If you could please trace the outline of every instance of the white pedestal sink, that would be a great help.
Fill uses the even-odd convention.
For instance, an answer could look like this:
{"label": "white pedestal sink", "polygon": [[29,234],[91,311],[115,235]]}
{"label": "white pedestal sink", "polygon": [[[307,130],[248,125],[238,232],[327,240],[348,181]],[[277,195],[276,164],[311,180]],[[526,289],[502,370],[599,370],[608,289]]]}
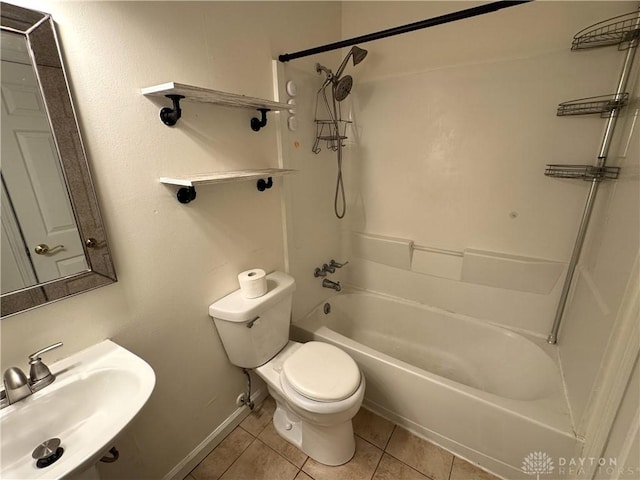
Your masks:
{"label": "white pedestal sink", "polygon": [[[54,383],[18,402],[0,410],[0,479],[57,479],[93,470],[95,463],[113,446],[112,441],[135,417],[148,400],[155,385],[155,375],[152,369],[144,360],[108,339],[49,366],[56,379]],[[41,443],[52,438],[59,438],[64,452],[56,462],[44,468],[38,468],[32,456],[33,450]]]}

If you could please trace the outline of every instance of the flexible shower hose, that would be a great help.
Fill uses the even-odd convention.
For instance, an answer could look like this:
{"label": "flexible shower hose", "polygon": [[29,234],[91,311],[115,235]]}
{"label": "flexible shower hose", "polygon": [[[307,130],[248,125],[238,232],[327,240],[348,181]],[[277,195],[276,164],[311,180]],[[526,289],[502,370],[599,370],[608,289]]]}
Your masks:
{"label": "flexible shower hose", "polygon": [[[346,205],[344,185],[342,175],[342,140],[338,137],[337,163],[338,167],[338,172],[337,177],[335,194],[334,201],[334,211],[337,218],[341,219],[345,216],[346,212]],[[339,193],[340,193],[342,205],[342,210],[340,214],[338,206],[338,201]],[[339,133],[338,125],[336,125],[336,129]]]}

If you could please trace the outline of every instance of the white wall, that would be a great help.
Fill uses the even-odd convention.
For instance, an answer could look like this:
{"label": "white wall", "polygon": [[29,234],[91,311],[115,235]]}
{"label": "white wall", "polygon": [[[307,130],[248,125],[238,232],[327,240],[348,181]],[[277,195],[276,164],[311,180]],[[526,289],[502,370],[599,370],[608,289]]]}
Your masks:
{"label": "white wall", "polygon": [[[622,167],[619,179],[613,182],[604,182],[599,189],[590,225],[559,335],[560,353],[570,402],[579,433],[584,434],[587,419],[583,415],[596,388],[596,379],[607,349],[617,348],[608,341],[624,313],[621,309],[626,296],[630,297],[639,294],[627,285],[632,285],[634,263],[640,255],[640,137],[638,120],[640,115],[638,73],[640,69],[640,55],[636,53],[636,61],[628,90],[634,100],[623,110],[616,127],[616,132],[609,155],[610,164]],[[623,55],[613,50],[612,55]]]}
{"label": "white wall", "polygon": [[[621,60],[616,48],[575,53],[569,50],[574,33],[588,25],[635,8],[635,2],[533,2],[490,14],[361,45],[369,50],[368,58],[348,72],[354,75],[353,111],[358,147],[351,150],[346,178],[350,207],[348,229],[408,239],[423,247],[457,253],[462,273],[465,267],[464,250],[475,249],[552,261],[564,265],[569,260],[588,187],[587,182],[549,178],[543,175],[547,163],[592,163],[597,155],[604,121],[597,117],[556,117],[557,103],[614,91]],[[356,259],[350,269],[351,283],[396,295],[408,290],[411,299],[546,336],[552,322],[562,282],[559,278],[548,293],[531,293],[461,281],[464,275],[456,272],[446,278],[392,267]],[[468,2],[346,2],[343,7],[343,37],[349,37],[474,6]]]}
{"label": "white wall", "polygon": [[[297,84],[296,106],[297,130],[291,132],[286,125],[287,115],[282,117],[282,146],[284,167],[298,170],[298,174],[292,176],[285,187],[286,209],[287,252],[290,272],[296,279],[297,289],[294,297],[293,318],[298,319],[335,292],[322,287],[322,278],[313,277],[314,270],[333,259],[341,262],[341,223],[335,216],[333,206],[337,170],[335,153],[328,150],[321,144],[322,151],[317,155],[311,151],[315,137],[314,112],[317,92],[325,79],[300,60],[294,60],[279,68],[283,79],[280,83],[282,88],[289,79]],[[312,60],[320,62],[335,70],[340,60],[338,52],[321,56],[312,56]],[[339,271],[329,277],[337,282],[344,276]],[[281,87],[281,99],[286,101],[289,97]]]}
{"label": "white wall", "polygon": [[183,119],[173,128],[165,127],[158,118],[159,108],[169,102],[144,98],[139,88],[172,81],[271,99],[273,92],[271,60],[279,54],[338,39],[340,8],[339,3],[197,2],[60,2],[23,0],[22,5],[52,13],[56,21],[81,127],[111,245],[119,281],[112,285],[2,320],[2,369],[15,364],[25,369],[27,354],[61,339],[66,345],[47,357],[51,362],[109,337],[148,361],[157,374],[157,386],[148,404],[118,444],[122,456],[117,464],[100,466],[106,478],[162,478],[236,409],[235,397],[245,389],[244,375],[229,363],[207,312],[208,304],[237,288],[236,273],[254,266],[270,271],[284,268],[281,180],[270,190],[260,194],[251,182],[198,189],[197,199],[186,207],[175,200],[175,189],[158,184],[158,177],[210,171],[278,166],[276,117],[269,113],[270,124],[258,134],[249,129],[249,120],[256,112],[183,102]]}
{"label": "white wall", "polygon": [[632,480],[640,478],[640,370],[637,360],[624,396],[618,411],[604,451],[601,456],[609,463],[609,459],[615,459],[616,468],[612,469],[607,467],[598,469],[594,478],[598,480],[613,479],[625,479]]}
{"label": "white wall", "polygon": [[[357,143],[348,161],[347,185],[351,207],[346,230],[407,239],[436,252],[416,269],[416,258],[426,250],[414,250],[408,266],[356,258],[350,268],[349,281],[359,286],[404,297],[546,336],[552,324],[563,278],[546,295],[462,282],[466,250],[472,248],[568,263],[589,188],[588,182],[544,177],[546,163],[593,164],[601,145],[605,121],[597,117],[555,117],[558,102],[615,92],[624,55],[614,47],[575,52],[569,50],[573,34],[591,24],[638,8],[634,2],[534,2],[480,17],[367,44],[368,58],[351,71],[355,79],[353,106]],[[590,419],[586,418],[591,394],[598,391],[598,376],[608,349],[619,348],[609,342],[625,294],[638,295],[628,288],[640,247],[640,157],[638,136],[638,64],[629,86],[633,100],[620,119],[608,164],[623,167],[619,181],[602,183],[560,336],[559,347],[570,405],[579,437],[583,437]],[[460,2],[346,2],[343,7],[343,36],[349,37],[439,15],[474,5]],[[625,422],[632,421],[635,410],[617,421],[613,437],[625,434]],[[608,454],[614,455],[623,442],[609,445]],[[637,397],[637,391],[631,391],[627,405]],[[496,265],[485,272],[487,278],[495,273]]]}

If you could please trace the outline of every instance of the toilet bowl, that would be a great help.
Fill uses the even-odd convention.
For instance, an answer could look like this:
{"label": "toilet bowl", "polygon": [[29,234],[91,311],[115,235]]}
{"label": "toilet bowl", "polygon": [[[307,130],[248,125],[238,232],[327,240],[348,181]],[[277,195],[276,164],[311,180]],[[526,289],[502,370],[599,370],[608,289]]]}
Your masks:
{"label": "toilet bowl", "polygon": [[[290,341],[284,349],[270,361],[254,370],[267,384],[269,392],[276,402],[277,407],[274,417],[274,426],[279,434],[315,460],[326,465],[340,465],[349,461],[355,452],[355,442],[352,426],[352,419],[358,411],[362,403],[365,390],[365,380],[356,364],[346,353],[334,346],[319,342],[311,342],[303,344]],[[290,369],[302,371],[315,356],[317,360],[306,378],[296,377],[290,378],[285,372]],[[327,355],[345,356],[327,364]],[[333,375],[334,383],[326,377]],[[322,369],[328,374],[323,375]]]}
{"label": "toilet bowl", "polygon": [[338,347],[320,342],[296,343],[288,339],[292,299],[295,283],[292,277],[282,272],[273,272],[267,276],[267,293],[261,297],[248,299],[238,290],[210,305],[209,314],[213,317],[227,355],[232,363],[240,367],[253,369],[265,382],[277,406],[273,421],[277,433],[321,464],[336,466],[348,462],[355,452],[355,440],[352,427],[352,420],[362,404],[365,388],[365,379],[354,360]]}

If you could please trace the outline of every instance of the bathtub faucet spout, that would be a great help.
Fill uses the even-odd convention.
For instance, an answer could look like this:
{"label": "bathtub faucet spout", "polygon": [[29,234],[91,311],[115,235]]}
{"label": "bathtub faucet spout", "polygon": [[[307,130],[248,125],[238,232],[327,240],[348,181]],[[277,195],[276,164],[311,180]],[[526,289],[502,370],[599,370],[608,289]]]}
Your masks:
{"label": "bathtub faucet spout", "polygon": [[335,290],[339,293],[341,291],[341,287],[340,282],[334,282],[328,279],[323,279],[322,286],[326,288],[330,288]]}

